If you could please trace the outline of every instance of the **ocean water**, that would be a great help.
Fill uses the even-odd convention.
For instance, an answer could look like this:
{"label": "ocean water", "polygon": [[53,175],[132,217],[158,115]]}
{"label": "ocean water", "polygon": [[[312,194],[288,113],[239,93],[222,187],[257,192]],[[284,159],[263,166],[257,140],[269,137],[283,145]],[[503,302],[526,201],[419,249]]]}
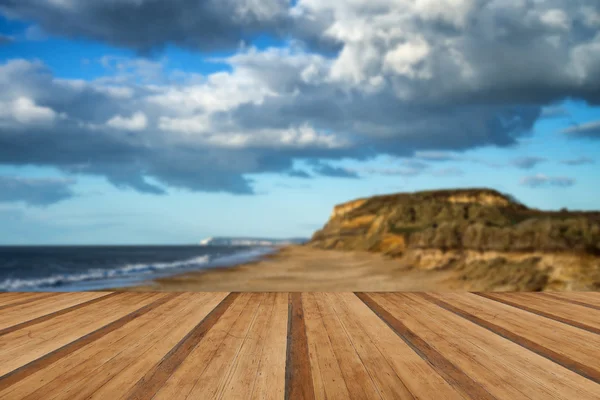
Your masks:
{"label": "ocean water", "polygon": [[21,246],[0,247],[0,291],[68,291],[95,290],[116,287],[132,286],[152,279],[187,272],[234,265],[254,260],[274,251],[272,247],[226,246],[45,246],[41,247]]}

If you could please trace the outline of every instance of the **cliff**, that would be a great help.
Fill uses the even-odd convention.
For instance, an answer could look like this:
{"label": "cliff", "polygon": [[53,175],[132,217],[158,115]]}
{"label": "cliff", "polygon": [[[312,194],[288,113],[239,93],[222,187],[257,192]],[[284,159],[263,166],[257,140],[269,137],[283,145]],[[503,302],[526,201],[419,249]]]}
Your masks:
{"label": "cliff", "polygon": [[416,268],[432,269],[453,268],[459,273],[460,279],[486,281],[486,290],[600,290],[600,212],[571,212],[564,210],[554,212],[531,209],[508,196],[491,189],[468,189],[404,193],[360,199],[335,206],[330,219],[324,227],[315,233],[308,245],[322,249],[360,250],[384,253]]}

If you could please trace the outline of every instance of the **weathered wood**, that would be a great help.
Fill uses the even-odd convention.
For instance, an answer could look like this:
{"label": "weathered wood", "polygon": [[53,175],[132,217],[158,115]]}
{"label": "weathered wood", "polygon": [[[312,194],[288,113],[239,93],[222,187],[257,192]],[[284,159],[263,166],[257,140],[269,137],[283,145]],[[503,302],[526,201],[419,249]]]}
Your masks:
{"label": "weathered wood", "polygon": [[413,350],[434,367],[437,373],[441,375],[444,379],[458,391],[469,398],[486,399],[496,399],[479,384],[466,374],[429,344],[411,330],[391,313],[379,304],[369,295],[365,293],[358,293],[357,296],[396,332]]}
{"label": "weathered wood", "polygon": [[47,314],[42,315],[36,318],[30,319],[5,328],[0,330],[0,336],[22,329],[35,325],[54,318],[67,313],[107,299],[113,297],[119,293],[111,293],[109,294],[103,294],[98,296],[94,296],[91,300],[81,299],[74,299],[75,305]]}
{"label": "weathered wood", "polygon": [[0,377],[0,391],[38,371],[49,366],[81,348],[97,340],[107,334],[121,327],[140,316],[159,306],[175,296],[171,295],[169,296],[163,296],[150,303],[82,337],[59,348],[16,369],[11,371]]}
{"label": "weathered wood", "polygon": [[147,399],[153,397],[171,375],[176,368],[182,363],[185,358],[202,339],[228,308],[238,295],[237,293],[231,293],[197,325],[167,354],[163,358],[154,368],[146,373],[128,393],[127,397],[133,399]]}
{"label": "weathered wood", "polygon": [[302,294],[298,293],[291,293],[289,296],[289,307],[287,341],[287,352],[285,382],[285,398],[291,400],[314,399],[314,391],[310,366],[307,337],[303,305],[302,300]]}
{"label": "weathered wood", "polygon": [[536,314],[595,333],[600,335],[600,311],[586,309],[577,305],[571,305],[565,304],[560,301],[554,301],[550,299],[541,299],[534,297],[530,297],[525,294],[521,294],[476,293],[477,295],[504,303],[527,311]]}
{"label": "weathered wood", "polygon": [[[588,360],[590,364],[586,364],[573,359],[587,354],[581,354],[582,348],[576,349],[572,352],[572,356],[565,355],[565,350],[569,350],[568,344],[563,341],[560,346],[544,345],[539,343],[549,342],[545,338],[535,335],[537,331],[533,329],[517,334],[509,329],[518,330],[518,327],[509,323],[502,323],[502,320],[498,318],[498,312],[492,319],[494,322],[482,315],[481,317],[473,314],[473,309],[463,302],[459,303],[461,307],[456,306],[435,296],[424,293],[420,295],[441,307],[483,327],[536,353],[595,382],[600,384],[600,370],[596,367],[590,365],[595,360],[593,358]],[[560,332],[560,326],[552,326],[551,329],[544,330],[545,335],[563,335],[567,334],[572,344],[578,332]],[[543,330],[543,327],[537,325],[538,330]],[[588,351],[593,351],[593,347],[588,347]],[[580,346],[585,346],[585,343],[581,343]],[[467,311],[469,308],[471,312]]]}
{"label": "weathered wood", "polygon": [[422,399],[437,398],[518,399],[523,398],[600,399],[600,340],[596,330],[600,330],[599,293],[478,293],[207,293],[142,293],[83,292],[79,293],[0,293],[0,399],[188,399],[203,398],[226,399]]}

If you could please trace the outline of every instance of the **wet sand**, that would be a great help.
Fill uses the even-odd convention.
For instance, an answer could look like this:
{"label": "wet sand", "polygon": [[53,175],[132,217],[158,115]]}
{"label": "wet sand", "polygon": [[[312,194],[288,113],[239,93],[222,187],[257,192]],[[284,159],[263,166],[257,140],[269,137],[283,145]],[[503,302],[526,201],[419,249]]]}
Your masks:
{"label": "wet sand", "polygon": [[428,291],[465,290],[464,283],[456,279],[454,271],[424,271],[404,266],[398,261],[374,253],[322,250],[299,246],[289,246],[259,261],[232,267],[192,273],[159,279],[142,286],[120,289],[138,291],[226,291],[230,292],[275,291],[291,292],[296,291]]}

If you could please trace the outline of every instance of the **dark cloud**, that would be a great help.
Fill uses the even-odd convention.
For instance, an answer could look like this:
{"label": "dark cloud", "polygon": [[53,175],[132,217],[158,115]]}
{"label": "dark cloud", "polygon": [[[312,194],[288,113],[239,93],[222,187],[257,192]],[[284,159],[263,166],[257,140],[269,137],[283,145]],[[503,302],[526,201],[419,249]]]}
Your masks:
{"label": "dark cloud", "polygon": [[594,164],[595,162],[594,160],[588,157],[582,156],[574,159],[560,161],[562,162],[560,163],[571,166],[576,166],[588,164]]}
{"label": "dark cloud", "polygon": [[311,163],[313,166],[313,170],[316,174],[328,177],[341,178],[345,178],[358,179],[359,177],[356,172],[346,168],[338,167],[333,166],[322,162],[316,161]]}
{"label": "dark cloud", "polygon": [[282,29],[282,22],[286,20],[288,4],[285,0],[147,0],[131,1],[125,0],[103,1],[71,1],[65,2],[41,0],[0,0],[0,11],[12,17],[35,22],[45,31],[51,34],[75,38],[83,37],[108,43],[115,46],[131,48],[143,52],[162,48],[169,44],[195,49],[210,50],[236,47],[241,40],[248,39],[266,32],[276,33]]}
{"label": "dark cloud", "polygon": [[576,183],[575,179],[567,177],[549,177],[542,174],[537,174],[539,175],[530,176],[522,178],[520,183],[524,186],[527,186],[531,188],[535,188],[551,186],[564,187],[568,187],[572,186]]}
{"label": "dark cloud", "polygon": [[593,121],[581,124],[575,125],[563,130],[562,133],[568,136],[572,137],[583,138],[600,139],[600,120],[598,121]]}
{"label": "dark cloud", "polygon": [[539,164],[548,161],[544,158],[540,157],[529,156],[525,156],[527,157],[522,157],[514,159],[511,161],[511,165],[521,169],[531,169],[538,165]]}
{"label": "dark cloud", "polygon": [[73,197],[76,196],[71,187],[75,182],[71,180],[46,178],[26,178],[7,176],[0,176],[0,202],[21,202],[33,206],[48,206]]}
{"label": "dark cloud", "polygon": [[291,177],[298,178],[308,179],[312,178],[312,175],[311,175],[305,171],[296,169],[292,170],[291,170],[286,174]]}

